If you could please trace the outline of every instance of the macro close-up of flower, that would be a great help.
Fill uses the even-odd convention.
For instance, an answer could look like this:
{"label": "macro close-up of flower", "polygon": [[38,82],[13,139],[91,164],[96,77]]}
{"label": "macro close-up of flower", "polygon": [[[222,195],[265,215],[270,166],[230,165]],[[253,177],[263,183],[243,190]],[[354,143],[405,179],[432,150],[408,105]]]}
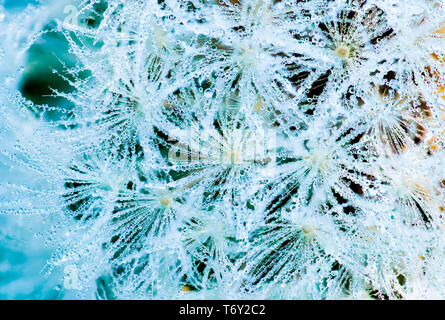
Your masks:
{"label": "macro close-up of flower", "polygon": [[234,300],[445,299],[445,73],[445,3],[440,0],[16,0],[0,0],[0,299]]}

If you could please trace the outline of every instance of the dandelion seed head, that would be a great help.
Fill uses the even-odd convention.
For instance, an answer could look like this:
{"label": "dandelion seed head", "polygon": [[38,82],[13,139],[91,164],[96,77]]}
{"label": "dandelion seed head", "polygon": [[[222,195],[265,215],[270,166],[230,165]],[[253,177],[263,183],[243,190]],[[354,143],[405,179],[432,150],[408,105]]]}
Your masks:
{"label": "dandelion seed head", "polygon": [[0,213],[12,214],[7,225],[22,224],[31,215],[42,216],[41,242],[54,249],[45,270],[54,276],[66,269],[78,273],[78,293],[81,298],[162,299],[202,298],[235,299],[396,299],[445,295],[445,284],[441,276],[444,258],[445,158],[443,89],[445,85],[444,6],[438,1],[329,0],[287,1],[249,0],[200,1],[111,0],[81,2],[73,23],[62,22],[53,1],[47,1],[50,8],[33,6],[18,14],[0,10],[0,61],[0,176]]}

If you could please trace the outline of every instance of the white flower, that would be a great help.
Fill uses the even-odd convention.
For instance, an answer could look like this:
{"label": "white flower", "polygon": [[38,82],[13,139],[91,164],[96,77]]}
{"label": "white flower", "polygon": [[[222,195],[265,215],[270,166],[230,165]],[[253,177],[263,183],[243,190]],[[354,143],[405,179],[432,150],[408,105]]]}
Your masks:
{"label": "white flower", "polygon": [[[109,0],[81,2],[75,24],[48,20],[43,6],[35,11],[32,6],[17,16],[0,9],[0,59],[7,62],[0,67],[0,213],[16,214],[18,226],[31,214],[42,216],[41,240],[56,247],[44,270],[62,282],[61,269],[76,271],[76,285],[80,298],[163,299],[201,298],[324,299],[351,298],[396,299],[428,296],[445,297],[445,284],[441,275],[444,261],[445,137],[443,91],[445,87],[444,7],[439,1],[423,0],[311,0],[305,1],[239,0],[208,1],[194,0]],[[48,105],[37,105],[40,100],[25,93],[32,85],[28,81],[42,76],[33,72],[33,54],[27,62],[23,53],[42,39],[44,32],[60,36],[70,49],[54,53],[61,65],[53,74],[66,86],[49,85],[56,99]]]}

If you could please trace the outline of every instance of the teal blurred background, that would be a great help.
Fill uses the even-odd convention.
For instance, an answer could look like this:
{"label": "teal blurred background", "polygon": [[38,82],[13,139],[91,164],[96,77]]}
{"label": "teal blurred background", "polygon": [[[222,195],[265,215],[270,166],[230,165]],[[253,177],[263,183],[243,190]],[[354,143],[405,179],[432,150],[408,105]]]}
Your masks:
{"label": "teal blurred background", "polygon": [[[44,272],[46,263],[54,250],[44,244],[41,237],[37,237],[37,234],[47,232],[47,227],[40,217],[0,215],[0,299],[71,299],[76,297],[76,291],[64,288],[64,270],[55,270],[50,273]],[[70,87],[60,75],[64,72],[62,62],[68,67],[73,66],[74,60],[67,52],[67,44],[62,35],[52,32],[48,32],[42,36],[31,46],[26,55],[25,68],[17,84],[23,96],[38,105],[61,106],[69,109],[69,105],[64,99],[47,96],[52,94],[50,87],[61,91],[69,91]],[[6,17],[21,13],[30,5],[36,5],[44,4],[49,1],[25,0],[0,0],[0,9]],[[0,162],[0,179],[6,176],[8,168]],[[50,118],[58,118],[57,111],[44,116]],[[48,21],[46,28],[51,29],[54,25],[54,21]],[[57,14],[59,18],[63,18],[63,5]],[[5,202],[9,199],[1,199]],[[56,74],[52,70],[57,70]]]}

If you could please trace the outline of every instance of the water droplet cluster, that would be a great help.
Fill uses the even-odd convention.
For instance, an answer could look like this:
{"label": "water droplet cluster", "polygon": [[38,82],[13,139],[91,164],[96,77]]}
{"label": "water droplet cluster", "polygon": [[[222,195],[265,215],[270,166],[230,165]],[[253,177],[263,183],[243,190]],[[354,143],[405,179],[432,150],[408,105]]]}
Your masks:
{"label": "water droplet cluster", "polygon": [[[15,44],[27,53],[48,33],[55,33],[66,45],[66,52],[57,54],[59,63],[52,76],[63,80],[66,88],[51,87],[51,95],[57,99],[46,104],[31,100],[25,85],[20,91],[17,81],[31,72],[32,65],[17,62],[16,71],[0,66],[2,85],[0,92],[0,176],[0,212],[19,216],[42,215],[50,231],[39,236],[55,249],[46,269],[50,273],[67,266],[76,270],[76,286],[80,297],[112,298],[335,299],[385,299],[445,297],[445,280],[441,274],[445,256],[445,101],[443,95],[445,84],[445,5],[436,0],[306,0],[161,0],[82,1],[75,25],[56,19],[45,29],[14,28],[27,31],[27,41]],[[4,46],[1,59],[10,58],[15,48]],[[2,45],[12,37],[0,30]],[[5,24],[12,33],[13,22]]]}

